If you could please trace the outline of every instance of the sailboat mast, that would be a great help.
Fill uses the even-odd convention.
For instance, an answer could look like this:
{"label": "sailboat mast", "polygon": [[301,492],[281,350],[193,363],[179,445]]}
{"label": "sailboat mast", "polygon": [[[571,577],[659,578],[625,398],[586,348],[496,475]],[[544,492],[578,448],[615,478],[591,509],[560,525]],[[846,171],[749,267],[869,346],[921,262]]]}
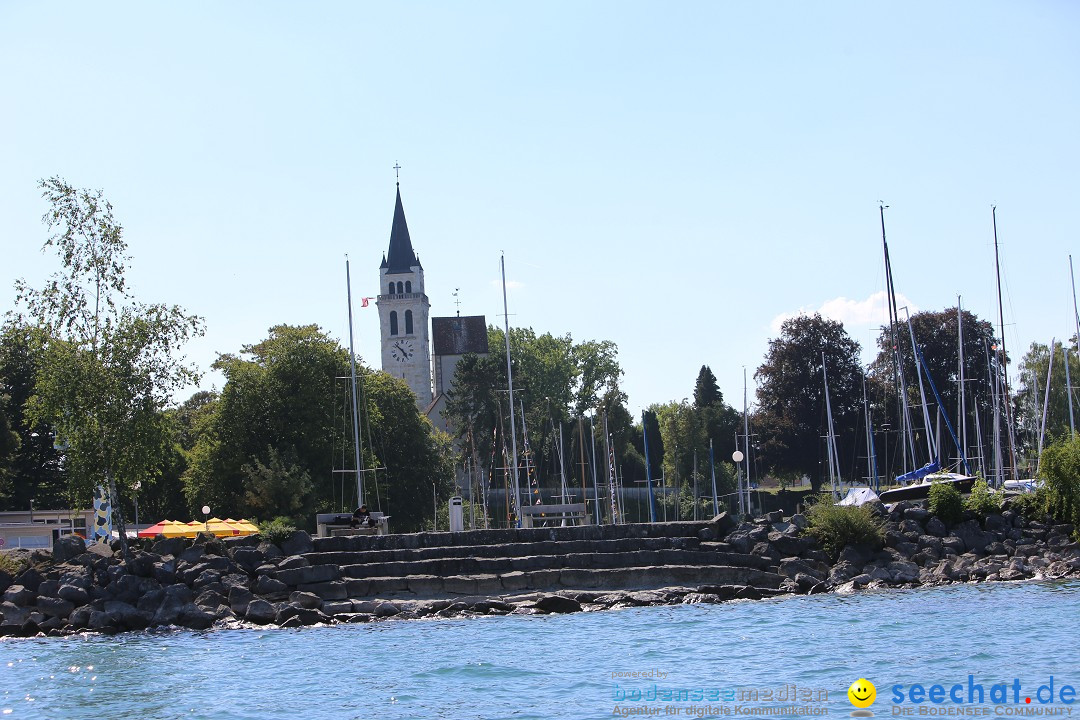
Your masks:
{"label": "sailboat mast", "polygon": [[886,238],[883,203],[879,203],[883,247],[885,264],[890,333],[892,337],[892,359],[894,375],[894,389],[898,384],[900,422],[902,467],[906,475],[909,452],[913,466],[917,464],[915,459],[914,438],[907,401],[906,382],[900,357],[899,335],[897,328],[899,321],[891,262]]}
{"label": "sailboat mast", "polygon": [[838,497],[838,484],[837,477],[839,470],[837,465],[835,451],[835,438],[833,428],[830,397],[828,386],[827,373],[825,362],[825,356],[823,352],[821,354],[827,417],[827,454],[831,489],[834,497]]}
{"label": "sailboat mast", "polygon": [[873,439],[873,430],[872,419],[868,402],[866,376],[864,369],[862,380],[863,405],[866,429],[866,437],[868,468],[869,472],[868,485],[876,491],[880,489],[878,478],[875,449]]}
{"label": "sailboat mast", "polygon": [[352,388],[351,386],[353,422],[353,432],[358,502],[358,507],[365,504],[362,459],[362,449],[360,444],[359,427],[359,416],[357,386],[357,377],[354,348],[353,323],[351,295],[351,282],[348,256],[346,256],[347,296],[349,328],[349,345]]}
{"label": "sailboat mast", "polygon": [[710,437],[710,450],[709,454],[712,486],[713,496],[714,517],[719,515],[719,507],[715,469],[715,463],[713,445],[713,441]]}
{"label": "sailboat mast", "polygon": [[746,512],[749,513],[750,509],[751,496],[750,491],[751,486],[750,461],[750,439],[748,424],[748,411],[746,370],[744,366],[744,405],[743,409],[744,431],[744,440],[746,451],[744,460],[745,464],[745,481],[746,499],[745,504]]}
{"label": "sailboat mast", "polygon": [[510,464],[512,472],[512,479],[514,498],[513,508],[518,517],[514,519],[519,527],[521,522],[520,513],[517,509],[520,507],[520,489],[517,464],[516,425],[513,392],[513,385],[509,325],[508,305],[507,300],[505,273],[505,255],[500,257],[502,284],[502,291],[504,303],[504,335],[506,350],[507,371],[511,429],[510,434],[511,438],[512,458]]}
{"label": "sailboat mast", "polygon": [[958,424],[961,437],[962,448],[966,452],[968,448],[968,442],[966,430],[966,405],[964,379],[964,364],[963,329],[961,301],[961,296],[958,296],[957,308],[958,330],[958,379],[959,411]]}
{"label": "sailboat mast", "polygon": [[[1076,330],[1075,342],[1080,349],[1080,312],[1078,312],[1072,258],[1071,253],[1069,257],[1070,275],[1074,308],[1074,318]],[[1072,389],[1068,377],[1069,367],[1067,350],[1065,355],[1066,365],[1067,387],[1067,394],[1069,399],[1070,417],[1070,429],[1072,434],[1075,434],[1075,429],[1073,421],[1072,396]],[[1066,342],[1065,347],[1068,347]]]}
{"label": "sailboat mast", "polygon": [[1038,440],[1038,455],[1036,461],[1036,473],[1041,462],[1041,458],[1047,422],[1051,380],[1054,357],[1054,346],[1057,338],[1052,338],[1049,348],[1048,368],[1040,428]]}
{"label": "sailboat mast", "polygon": [[1070,436],[1075,434],[1073,411],[1073,403],[1072,399],[1068,349],[1067,342],[1063,344],[1064,365],[1066,385],[1066,390],[1068,401],[1070,428]]}
{"label": "sailboat mast", "polygon": [[997,288],[999,316],[999,324],[1001,339],[1001,370],[1003,381],[1003,401],[1006,425],[1008,433],[1010,462],[1015,481],[1017,471],[1015,449],[1015,445],[1013,437],[1009,397],[1008,376],[1006,362],[1006,352],[1000,270],[998,236],[996,222],[996,206],[992,206],[992,210]]}
{"label": "sailboat mast", "polygon": [[592,461],[592,475],[594,490],[594,506],[597,526],[601,524],[601,519],[600,500],[598,486],[598,473],[596,453],[595,438],[594,415],[590,419],[590,449]]}
{"label": "sailboat mast", "polygon": [[[655,523],[657,519],[655,509],[655,502],[653,494],[653,489],[649,456],[646,419],[646,411],[642,409],[643,444],[645,459],[645,463],[647,487],[650,518],[650,522]],[[714,480],[714,496],[715,494],[715,478]]]}
{"label": "sailboat mast", "polygon": [[910,316],[907,316],[907,324],[913,353],[916,357],[916,372],[919,384],[920,398],[924,420],[927,446],[928,448],[929,458],[928,462],[940,461],[937,450],[937,444],[934,431],[932,433],[928,406],[924,386],[922,369],[918,360],[918,356],[920,352],[917,347]]}

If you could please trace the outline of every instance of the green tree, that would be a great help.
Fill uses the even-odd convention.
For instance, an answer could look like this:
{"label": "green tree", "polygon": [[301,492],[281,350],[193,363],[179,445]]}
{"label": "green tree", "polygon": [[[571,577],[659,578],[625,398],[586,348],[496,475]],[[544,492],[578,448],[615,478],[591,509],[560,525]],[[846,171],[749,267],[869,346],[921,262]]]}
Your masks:
{"label": "green tree", "polygon": [[[963,362],[969,443],[974,444],[974,417],[977,399],[980,405],[989,405],[990,383],[987,367],[988,353],[993,355],[996,342],[992,325],[966,310],[959,316],[954,308],[940,311],[923,311],[912,315],[910,331],[906,322],[899,323],[892,329],[883,326],[878,341],[879,354],[871,366],[869,375],[876,413],[881,423],[888,423],[897,428],[903,427],[899,389],[901,385],[895,370],[903,374],[909,408],[918,408],[923,401],[919,396],[919,376],[916,357],[911,345],[911,334],[915,338],[934,384],[942,399],[942,409],[960,438],[965,434],[959,424],[960,334],[961,317],[963,332]],[[939,408],[924,374],[925,402],[931,406],[932,428],[926,429],[920,413],[914,411],[912,415],[913,431],[924,437],[927,432],[936,433],[938,423],[934,418]],[[901,454],[898,435],[892,447],[878,446],[877,453],[884,470],[899,471]],[[957,453],[947,438],[942,439],[942,461]],[[915,461],[916,466],[930,461],[920,455]]]}
{"label": "green tree", "polygon": [[[186,434],[195,440],[183,480],[188,504],[192,509],[208,503],[218,515],[249,515],[262,519],[284,516],[303,527],[313,528],[315,512],[352,509],[358,500],[352,474],[335,473],[335,457],[352,469],[353,446],[350,417],[348,385],[337,379],[350,373],[346,350],[315,325],[299,326],[279,325],[260,343],[244,346],[238,355],[222,355],[215,366],[223,371],[227,380],[219,397],[198,396],[181,409],[189,424]],[[361,434],[365,472],[365,500],[372,509],[392,513],[395,531],[419,530],[434,485],[444,495],[452,479],[448,439],[417,412],[415,397],[404,382],[360,366],[358,370],[362,401]]]}
{"label": "green tree", "polygon": [[823,357],[827,372],[834,426],[837,430],[842,468],[841,474],[850,476],[854,471],[850,465],[844,466],[844,459],[852,457],[853,453],[844,451],[857,441],[853,434],[842,429],[856,427],[862,400],[858,343],[849,337],[842,323],[816,315],[795,317],[784,322],[779,337],[770,341],[766,359],[756,372],[758,406],[755,421],[761,433],[761,456],[768,470],[778,475],[808,474],[815,493],[822,484],[825,453],[823,438],[826,434],[826,405],[822,367]]}
{"label": "green tree", "polygon": [[419,532],[430,515],[432,490],[444,503],[453,490],[454,467],[451,440],[447,434],[434,428],[428,419],[417,412],[414,395],[405,382],[384,373],[365,371],[363,383],[367,399],[368,419],[370,426],[372,462],[368,467],[385,469],[373,474],[365,484],[369,508],[390,514],[395,532]]}
{"label": "green tree", "polygon": [[698,408],[703,408],[719,404],[723,402],[723,397],[718,385],[716,378],[709,366],[703,365],[700,370],[697,378],[695,382],[694,395],[694,405]]}
{"label": "green tree", "polygon": [[[1016,392],[1016,424],[1019,432],[1017,439],[1023,453],[1033,458],[1037,454],[1042,422],[1044,402],[1047,408],[1044,446],[1050,443],[1051,439],[1068,437],[1070,433],[1069,402],[1066,380],[1065,359],[1062,342],[1055,342],[1052,372],[1049,378],[1049,396],[1046,395],[1048,376],[1050,369],[1050,350],[1046,344],[1033,343],[1019,363],[1020,380]],[[1069,382],[1080,381],[1080,365],[1074,348],[1069,349]],[[1074,401],[1073,414],[1073,423],[1080,421],[1080,404]],[[1037,462],[1028,461],[1033,474]]]}
{"label": "green tree", "polygon": [[88,503],[92,486],[104,483],[113,501],[114,519],[127,552],[119,487],[129,494],[133,485],[161,462],[166,431],[160,415],[175,391],[196,381],[199,373],[174,355],[191,337],[202,334],[202,321],[179,307],[135,302],[126,289],[125,271],[129,260],[122,230],[102,192],[76,189],[55,176],[38,184],[50,206],[43,219],[52,233],[44,245],[57,251],[63,268],[40,289],[30,288],[23,280],[16,283],[17,299],[49,338],[36,382],[36,394],[27,405],[31,421],[53,423],[65,448],[65,465],[74,502]]}
{"label": "green tree", "polygon": [[54,430],[50,424],[30,421],[25,412],[26,404],[35,393],[38,373],[45,345],[43,333],[36,327],[12,318],[0,329],[0,438],[0,509],[11,510],[27,509],[32,499],[38,508],[60,508],[67,503],[67,486],[62,467],[62,456],[54,445]]}
{"label": "green tree", "polygon": [[[609,428],[617,437],[617,453],[625,451],[633,423],[625,409],[625,396],[617,385],[622,372],[617,363],[617,347],[609,341],[586,341],[575,345],[570,335],[538,334],[530,328],[512,328],[510,334],[519,453],[524,453],[522,438],[523,427],[527,431],[531,450],[530,465],[545,475],[548,487],[559,472],[556,448],[560,429],[571,442],[564,449],[568,457],[576,457],[576,418],[590,410],[599,415],[606,408],[610,411]],[[491,326],[488,330],[491,353],[483,357],[467,355],[458,363],[453,383],[454,389],[447,402],[447,416],[467,456],[473,453],[492,471],[502,466],[502,445],[509,447],[509,410],[507,396],[505,338],[503,330]]]}
{"label": "green tree", "polygon": [[[338,343],[314,325],[301,326],[279,325],[270,329],[268,338],[256,344],[243,346],[239,354],[222,354],[213,366],[224,373],[226,382],[218,399],[203,398],[185,410],[193,416],[194,443],[183,479],[188,504],[191,510],[207,503],[217,515],[253,515],[262,519],[292,515],[286,508],[277,509],[248,501],[254,476],[244,470],[245,466],[272,465],[271,451],[300,469],[290,477],[301,477],[305,471],[315,484],[313,491],[317,507],[336,511],[346,508],[344,498],[335,494],[334,468],[335,448],[349,447],[346,456],[351,457],[351,439],[337,419],[335,402],[341,405],[348,390],[335,379],[349,374],[348,356]],[[295,517],[304,526],[311,526],[311,518]],[[368,456],[366,466],[373,467]]]}
{"label": "green tree", "polygon": [[241,466],[245,477],[245,502],[257,517],[283,516],[302,519],[310,516],[312,510],[314,485],[311,479],[310,472],[289,459],[283,457],[276,448],[268,447],[266,451],[267,463],[263,463],[261,459],[254,459],[251,463]]}

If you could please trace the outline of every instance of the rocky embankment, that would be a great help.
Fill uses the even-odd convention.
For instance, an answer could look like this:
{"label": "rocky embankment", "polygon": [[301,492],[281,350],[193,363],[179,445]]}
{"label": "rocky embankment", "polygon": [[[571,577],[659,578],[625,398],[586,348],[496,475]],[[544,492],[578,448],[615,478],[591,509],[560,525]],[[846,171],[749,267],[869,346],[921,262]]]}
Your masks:
{"label": "rocky embankment", "polygon": [[0,636],[63,635],[88,631],[106,633],[174,626],[199,629],[247,624],[289,627],[394,618],[560,613],[657,604],[712,602],[822,592],[971,582],[1080,577],[1080,548],[1071,525],[1030,522],[1009,511],[979,519],[970,513],[951,528],[917,504],[899,503],[890,510],[877,506],[885,522],[884,548],[846,546],[834,562],[805,531],[805,518],[776,513],[740,525],[724,513],[710,522],[539,530],[313,539],[301,531],[277,545],[251,538],[224,541],[205,535],[193,540],[161,539],[134,550],[126,563],[108,546],[85,547],[77,537],[58,540],[52,553],[32,552],[29,566],[13,577],[0,570]]}

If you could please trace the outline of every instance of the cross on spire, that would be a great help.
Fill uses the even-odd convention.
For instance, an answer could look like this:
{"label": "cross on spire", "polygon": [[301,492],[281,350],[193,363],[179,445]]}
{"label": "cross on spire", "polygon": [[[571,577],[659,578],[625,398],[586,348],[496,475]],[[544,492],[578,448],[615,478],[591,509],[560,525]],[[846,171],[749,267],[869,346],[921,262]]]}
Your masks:
{"label": "cross on spire", "polygon": [[396,162],[395,161],[395,166],[393,166],[394,171],[395,169],[396,180],[399,185],[400,182],[400,177],[399,172],[401,168],[401,166]]}

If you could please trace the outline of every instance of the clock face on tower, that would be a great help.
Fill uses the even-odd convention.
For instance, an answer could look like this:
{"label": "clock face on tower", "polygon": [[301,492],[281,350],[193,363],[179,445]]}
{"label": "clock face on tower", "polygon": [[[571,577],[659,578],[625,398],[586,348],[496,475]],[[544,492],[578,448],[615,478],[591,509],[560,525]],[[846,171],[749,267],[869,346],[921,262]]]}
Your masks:
{"label": "clock face on tower", "polygon": [[412,342],[408,340],[397,340],[391,345],[390,354],[393,359],[399,362],[403,363],[413,358],[415,351]]}

